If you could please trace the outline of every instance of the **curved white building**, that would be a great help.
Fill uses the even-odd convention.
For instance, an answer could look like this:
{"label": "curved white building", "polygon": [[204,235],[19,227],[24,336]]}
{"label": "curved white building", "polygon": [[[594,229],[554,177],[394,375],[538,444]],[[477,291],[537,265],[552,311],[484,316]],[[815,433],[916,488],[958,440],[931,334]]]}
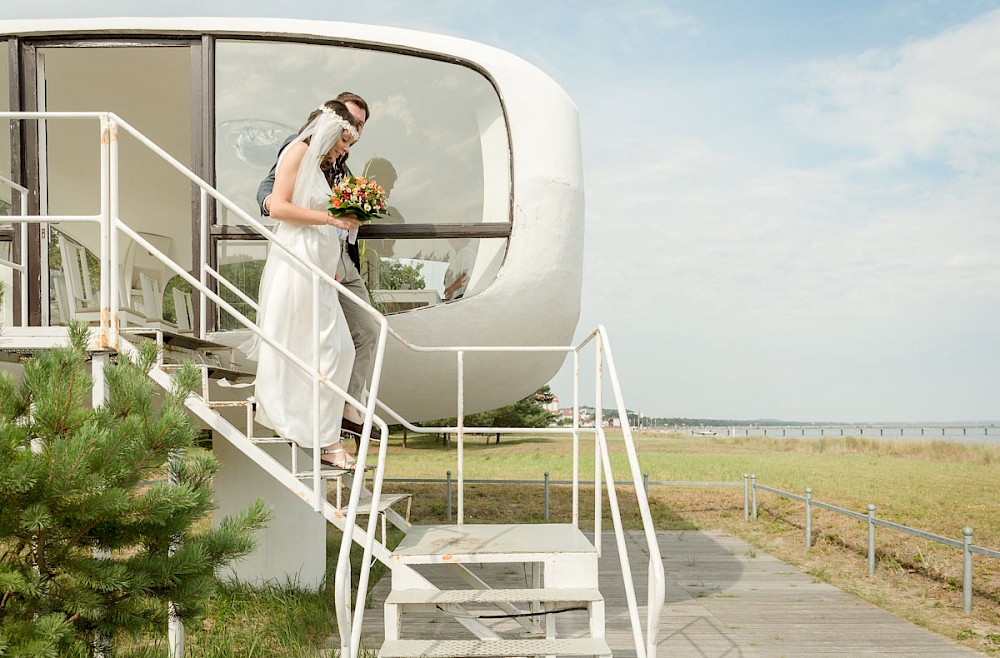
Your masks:
{"label": "curved white building", "polygon": [[[279,145],[319,103],[345,90],[363,95],[373,110],[362,140],[352,150],[350,164],[355,173],[369,172],[391,189],[391,216],[363,230],[367,252],[365,268],[373,298],[389,315],[392,328],[416,345],[567,345],[579,317],[583,244],[583,198],[579,131],[576,107],[559,86],[537,68],[508,53],[461,39],[398,29],[342,23],[240,18],[113,19],[0,21],[10,66],[0,72],[0,109],[7,111],[110,111],[122,117],[252,216],[258,218],[255,190],[273,162]],[[119,144],[122,172],[119,217],[197,277],[202,248],[213,265],[254,299],[266,243],[235,214],[202,205],[189,183],[126,134]],[[63,215],[97,213],[100,203],[96,132],[92,121],[51,121],[15,123],[9,146],[13,159],[0,173],[30,189],[29,211]],[[62,324],[81,309],[60,262],[78,245],[95,252],[99,239],[91,225],[63,224],[51,231],[32,226],[26,245],[13,230],[0,238],[37,256],[27,278],[27,311],[30,325]],[[379,398],[411,421],[456,415],[456,355],[414,352],[390,338]],[[468,413],[508,404],[548,381],[564,361],[562,353],[466,354],[464,405]],[[169,317],[171,273],[126,239],[120,245],[122,289],[139,291],[141,280],[163,289]],[[444,289],[459,268],[467,271],[467,286],[452,300]],[[211,310],[206,318],[208,328],[222,333],[239,325]],[[20,280],[12,280],[8,325],[20,312]],[[18,205],[8,188],[3,203]],[[123,309],[135,301],[122,292]]]}

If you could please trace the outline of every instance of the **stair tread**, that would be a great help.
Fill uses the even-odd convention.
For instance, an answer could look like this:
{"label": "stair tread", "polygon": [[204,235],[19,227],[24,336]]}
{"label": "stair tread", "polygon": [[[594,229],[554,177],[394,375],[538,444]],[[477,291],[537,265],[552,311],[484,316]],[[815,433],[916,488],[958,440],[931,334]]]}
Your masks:
{"label": "stair tread", "polygon": [[137,335],[155,340],[157,332],[162,335],[162,340],[165,345],[172,345],[183,349],[196,350],[202,349],[224,351],[228,351],[231,347],[215,342],[198,338],[189,334],[181,334],[165,329],[160,329],[137,327],[121,328],[120,333],[127,335]]}
{"label": "stair tread", "polygon": [[[345,474],[352,473],[353,471],[345,469],[333,468],[320,469],[320,479],[329,479],[339,477]],[[313,476],[313,470],[301,471],[293,473],[293,476],[300,479],[311,479]]]}
{"label": "stair tread", "polygon": [[461,589],[455,590],[407,589],[391,591],[385,603],[398,604],[477,603],[512,602],[583,602],[604,600],[599,590],[591,588],[549,588],[541,589],[522,588],[518,589]]}
{"label": "stair tread", "polygon": [[432,656],[445,658],[470,656],[479,657],[493,656],[582,655],[611,655],[611,651],[606,641],[602,638],[569,638],[565,639],[473,640],[392,640],[384,642],[378,655],[385,658],[401,658],[417,656]]}
{"label": "stair tread", "polygon": [[[190,362],[197,368],[202,368],[206,369],[210,379],[230,379],[235,380],[255,377],[254,373],[247,372],[212,364]],[[185,365],[185,363],[164,363],[159,367],[164,370],[174,370],[179,369]]]}
{"label": "stair tread", "polygon": [[498,559],[498,555],[517,556],[524,559],[534,556],[548,556],[554,553],[565,554],[591,554],[596,556],[596,549],[591,541],[577,528],[571,524],[465,524],[461,525],[414,525],[393,553],[394,559],[403,564],[427,564],[440,562],[443,558],[449,561],[486,561]]}
{"label": "stair tread", "polygon": [[[396,503],[411,497],[413,495],[409,493],[388,494],[384,493],[380,497],[378,511],[381,512],[386,510]],[[371,510],[371,499],[359,501],[357,512],[359,514],[368,514]]]}

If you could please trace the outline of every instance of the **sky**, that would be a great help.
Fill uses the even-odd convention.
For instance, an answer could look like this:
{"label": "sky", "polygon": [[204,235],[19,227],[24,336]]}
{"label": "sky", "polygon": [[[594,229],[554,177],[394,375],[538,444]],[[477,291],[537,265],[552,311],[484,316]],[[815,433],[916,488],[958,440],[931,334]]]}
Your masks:
{"label": "sky", "polygon": [[[969,422],[1000,418],[1000,0],[685,1],[623,0],[616,2],[489,0],[373,0],[365,3],[159,0],[35,0],[0,9],[0,18],[123,16],[255,16],[347,21],[409,28],[463,37],[508,50],[540,68],[565,88],[579,108],[583,144],[586,211],[585,265],[579,337],[601,324],[607,328],[627,407],[652,416],[845,422]],[[566,368],[551,384],[566,402],[572,393]]]}

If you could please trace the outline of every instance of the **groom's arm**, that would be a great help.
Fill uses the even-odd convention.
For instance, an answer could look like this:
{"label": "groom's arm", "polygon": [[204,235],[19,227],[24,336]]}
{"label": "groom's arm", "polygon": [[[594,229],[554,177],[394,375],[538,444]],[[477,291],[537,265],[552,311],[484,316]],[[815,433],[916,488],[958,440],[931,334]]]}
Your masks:
{"label": "groom's arm", "polygon": [[[262,215],[266,217],[270,215],[267,201],[273,190],[277,164],[277,156],[275,163],[272,167],[267,177],[260,182],[257,193],[257,202]],[[298,136],[293,134],[288,137],[279,149],[278,155]]]}

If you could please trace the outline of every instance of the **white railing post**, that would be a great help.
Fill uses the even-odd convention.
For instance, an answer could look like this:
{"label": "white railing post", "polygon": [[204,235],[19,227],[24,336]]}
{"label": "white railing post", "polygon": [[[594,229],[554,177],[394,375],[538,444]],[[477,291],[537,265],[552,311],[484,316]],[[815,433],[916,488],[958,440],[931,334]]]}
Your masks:
{"label": "white railing post", "polygon": [[[208,283],[208,276],[210,237],[210,230],[211,219],[208,214],[208,195],[205,189],[201,187],[199,204],[200,208],[199,271],[199,280],[202,286],[207,287]],[[207,335],[207,319],[208,297],[199,291],[199,305],[198,338],[205,339]]]}
{"label": "white railing post", "polygon": [[[117,330],[112,337],[110,329],[111,322],[117,322],[116,303],[113,307],[109,302],[110,273],[109,269],[110,235],[113,222],[117,221],[119,209],[118,198],[118,146],[117,127],[111,114],[100,114],[101,134],[100,140],[101,148],[101,183],[100,244],[99,250],[101,263],[99,301],[101,334],[102,346],[117,346]],[[110,295],[116,302],[118,296]],[[114,312],[114,320],[109,316]]]}
{"label": "white railing post", "polygon": [[320,364],[320,351],[319,292],[320,280],[314,272],[311,279],[312,283],[311,295],[312,359],[313,437],[313,446],[311,468],[313,474],[314,498],[313,506],[315,511],[321,511],[324,500],[322,486],[326,482],[320,478],[321,459],[320,432],[321,427],[320,400],[320,379],[323,375]]}
{"label": "white railing post", "polygon": [[573,440],[572,447],[573,453],[572,458],[573,470],[572,509],[572,522],[575,527],[579,527],[579,451],[580,447],[579,426],[579,405],[580,361],[579,350],[573,350],[573,397],[572,420]]}
{"label": "white railing post", "polygon": [[464,351],[460,349],[457,353],[457,472],[458,497],[457,524],[462,526],[464,522]]}
{"label": "white railing post", "polygon": [[594,478],[594,501],[595,509],[594,542],[599,557],[602,551],[602,512],[603,502],[602,491],[603,481],[600,438],[603,425],[603,346],[602,337],[598,335],[595,345],[595,411],[593,420],[595,428],[595,455]]}

